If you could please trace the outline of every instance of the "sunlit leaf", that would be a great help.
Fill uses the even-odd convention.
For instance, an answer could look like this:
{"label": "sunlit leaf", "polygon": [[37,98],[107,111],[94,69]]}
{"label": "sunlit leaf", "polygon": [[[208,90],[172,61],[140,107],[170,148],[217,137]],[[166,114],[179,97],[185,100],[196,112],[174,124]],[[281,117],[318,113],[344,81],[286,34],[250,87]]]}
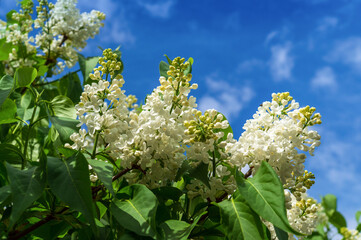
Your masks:
{"label": "sunlit leaf", "polygon": [[262,223],[259,217],[245,202],[236,200],[232,198],[229,200],[225,200],[218,204],[221,210],[222,225],[225,230],[224,232],[229,239],[243,239],[250,240],[263,239],[263,232]]}
{"label": "sunlit leaf", "polygon": [[6,75],[2,77],[0,81],[0,105],[1,107],[7,97],[9,96],[13,89],[14,84],[14,80],[11,76],[7,75]]}
{"label": "sunlit leaf", "polygon": [[37,71],[35,68],[29,67],[23,67],[17,69],[14,75],[15,82],[16,84],[16,88],[23,87],[29,87],[32,82],[34,81],[37,76]]}
{"label": "sunlit leaf", "polygon": [[285,200],[283,187],[277,175],[270,165],[266,162],[264,160],[253,178],[246,179],[238,173],[236,175],[237,186],[239,191],[250,207],[259,215],[266,220],[272,223],[277,227],[287,232],[298,235],[302,235],[302,234],[294,230],[290,225],[287,218],[285,204],[284,205]]}
{"label": "sunlit leaf", "polygon": [[128,198],[117,200],[112,203],[110,208],[114,216],[119,223],[123,227],[140,235],[145,236],[156,237],[155,215],[158,203],[156,196],[145,186],[136,184],[128,186],[122,189],[122,192],[129,196]]}

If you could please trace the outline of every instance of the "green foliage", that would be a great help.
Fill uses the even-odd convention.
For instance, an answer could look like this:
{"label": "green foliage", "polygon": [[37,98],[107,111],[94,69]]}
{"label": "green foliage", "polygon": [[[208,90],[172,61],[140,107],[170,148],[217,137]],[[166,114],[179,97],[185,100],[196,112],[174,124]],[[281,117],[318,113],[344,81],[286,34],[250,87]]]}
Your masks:
{"label": "green foliage", "polygon": [[248,180],[237,174],[236,178],[238,189],[246,201],[252,208],[259,215],[266,220],[272,223],[277,227],[287,232],[298,235],[303,235],[293,229],[290,225],[287,218],[286,211],[284,203],[284,194],[282,185],[278,177],[272,168],[267,162],[263,161],[259,169],[254,177]]}
{"label": "green foliage", "polygon": [[222,201],[219,205],[221,212],[222,224],[225,231],[224,231],[228,239],[240,239],[251,240],[264,239],[263,231],[262,227],[262,223],[258,215],[251,209],[249,205],[239,198],[237,199],[231,198],[230,200]]}

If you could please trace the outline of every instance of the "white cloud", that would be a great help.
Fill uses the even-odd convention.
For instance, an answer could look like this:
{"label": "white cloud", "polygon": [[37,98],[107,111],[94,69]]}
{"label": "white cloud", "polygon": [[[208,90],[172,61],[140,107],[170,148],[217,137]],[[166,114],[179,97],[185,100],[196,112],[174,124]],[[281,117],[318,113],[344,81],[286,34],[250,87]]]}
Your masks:
{"label": "white cloud", "polygon": [[359,72],[361,72],[361,38],[359,37],[353,37],[340,41],[338,41],[335,45],[332,51],[325,58],[326,60],[334,62],[340,62],[349,65]]}
{"label": "white cloud", "polygon": [[149,1],[143,0],[138,0],[137,2],[139,6],[143,7],[151,16],[155,17],[164,18],[168,18],[170,14],[170,11],[173,6],[176,2],[175,0],[154,1],[153,0],[151,4]]}
{"label": "white cloud", "polygon": [[290,80],[291,78],[292,73],[291,73],[294,66],[294,60],[292,56],[290,55],[291,47],[291,43],[287,43],[282,45],[276,45],[271,47],[271,58],[269,62],[270,69],[271,73],[272,76],[275,81]]}
{"label": "white cloud", "polygon": [[216,80],[214,75],[206,78],[206,83],[208,87],[208,93],[204,96],[200,98],[199,103],[199,109],[202,111],[213,108],[222,113],[230,120],[234,117],[237,117],[240,112],[243,108],[254,96],[254,92],[250,87],[246,86],[241,87],[237,86],[231,86],[229,83],[222,80]]}
{"label": "white cloud", "polygon": [[337,83],[335,74],[331,67],[324,67],[317,70],[314,77],[311,80],[311,85],[313,89],[318,89],[323,88],[334,89],[337,87]]}
{"label": "white cloud", "polygon": [[324,17],[320,22],[317,28],[318,31],[323,32],[327,31],[328,30],[337,26],[339,22],[337,17]]}
{"label": "white cloud", "polygon": [[278,31],[273,31],[271,32],[267,35],[267,36],[265,40],[265,45],[266,45],[273,39],[278,35]]}
{"label": "white cloud", "polygon": [[251,71],[256,68],[262,68],[264,66],[264,62],[262,60],[256,59],[249,59],[251,60],[247,60],[240,63],[237,69],[238,72],[242,72]]}

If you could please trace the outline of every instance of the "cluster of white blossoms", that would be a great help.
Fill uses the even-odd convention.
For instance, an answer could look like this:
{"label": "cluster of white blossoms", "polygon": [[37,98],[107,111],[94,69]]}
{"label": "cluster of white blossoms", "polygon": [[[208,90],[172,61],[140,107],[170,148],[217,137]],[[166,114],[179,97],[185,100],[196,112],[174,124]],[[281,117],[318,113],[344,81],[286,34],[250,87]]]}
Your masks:
{"label": "cluster of white blossoms", "polygon": [[77,55],[76,50],[80,50],[86,46],[86,40],[95,36],[103,25],[102,21],[105,19],[105,14],[98,11],[93,10],[89,13],[81,13],[76,7],[77,0],[58,0],[54,5],[48,4],[46,0],[42,0],[37,10],[38,14],[38,17],[35,21],[35,28],[42,28],[42,31],[36,35],[35,40],[36,45],[40,47],[49,60],[54,60],[58,57],[64,59],[67,66],[71,67],[77,62]]}
{"label": "cluster of white blossoms", "polygon": [[[77,50],[80,50],[86,46],[86,40],[95,36],[103,25],[102,21],[105,19],[105,14],[94,10],[89,13],[80,13],[76,6],[76,0],[59,0],[54,4],[50,3],[46,0],[40,0],[39,4],[36,8],[37,16],[35,20],[31,18],[33,3],[32,1],[24,1],[19,12],[13,12],[11,17],[12,21],[8,22],[5,28],[4,34],[0,35],[6,38],[6,42],[12,44],[14,50],[9,54],[9,58],[5,63],[5,69],[8,74],[12,75],[15,68],[27,66],[34,67],[37,63],[33,57],[37,52],[38,48],[44,53],[45,65],[53,69],[54,74],[59,74],[65,67],[65,63],[68,67],[72,67],[77,61]],[[33,23],[35,28],[39,30],[35,37],[29,35],[33,28]],[[62,58],[64,62],[56,60]]]}
{"label": "cluster of white blossoms", "polygon": [[190,63],[179,57],[169,62],[169,70],[166,77],[159,77],[160,84],[146,99],[146,103],[136,110],[136,98],[132,95],[126,96],[121,89],[124,83],[122,76],[115,73],[120,67],[119,57],[108,48],[99,60],[100,65],[90,76],[94,83],[85,86],[80,102],[75,106],[81,125],[86,127],[71,136],[73,144],[66,147],[87,151],[95,159],[98,152],[106,153],[126,172],[123,176],[130,184],[137,183],[146,184],[150,189],[171,184],[184,164],[189,165],[188,169],[199,169],[205,176],[192,178],[185,185],[189,199],[200,197],[209,201],[221,201],[237,189],[232,170],[248,166],[254,175],[262,161],[267,161],[274,169],[279,176],[285,190],[285,205],[291,226],[303,233],[308,234],[312,232],[318,221],[318,215],[321,209],[320,205],[306,195],[306,191],[313,185],[314,174],[304,170],[305,152],[311,154],[320,143],[320,137],[316,131],[310,130],[309,126],[321,123],[320,114],[316,113],[314,108],[306,107],[302,108],[286,93],[273,94],[272,102],[264,102],[252,119],[247,121],[244,127],[245,131],[237,142],[233,137],[228,122],[223,115],[212,109],[202,112],[196,109],[196,98],[189,96],[190,90],[197,88],[197,84],[191,84]]}
{"label": "cluster of white blossoms", "polygon": [[272,102],[265,101],[259,108],[257,112],[253,115],[253,119],[247,121],[243,128],[245,130],[237,142],[232,142],[226,146],[226,151],[230,154],[229,163],[240,168],[247,166],[255,173],[258,169],[262,161],[267,161],[273,168],[279,176],[285,190],[285,196],[287,212],[291,226],[303,233],[308,234],[312,232],[317,223],[317,218],[318,214],[321,210],[321,206],[308,197],[306,192],[313,184],[314,175],[305,170],[304,164],[306,157],[306,153],[313,155],[314,149],[320,145],[320,135],[315,131],[309,129],[309,126],[321,123],[321,117],[319,113],[315,113],[315,108],[307,106],[302,109],[287,92],[272,95]]}
{"label": "cluster of white blossoms", "polygon": [[[128,133],[129,118],[130,112],[125,104],[126,96],[121,89],[124,83],[123,77],[119,74],[116,74],[115,70],[119,70],[121,63],[117,59],[117,55],[112,53],[109,48],[103,52],[104,57],[99,59],[100,65],[90,77],[95,82],[90,85],[86,85],[80,98],[80,102],[75,106],[77,115],[80,121],[79,126],[87,127],[87,130],[81,128],[78,133],[71,134],[71,139],[74,143],[71,147],[68,143],[66,146],[75,149],[80,149],[85,150],[94,147],[102,146],[103,148],[107,148],[111,152],[116,151],[116,145],[123,138],[129,138],[122,136]],[[110,84],[108,80],[103,80],[104,77],[113,79]]]}

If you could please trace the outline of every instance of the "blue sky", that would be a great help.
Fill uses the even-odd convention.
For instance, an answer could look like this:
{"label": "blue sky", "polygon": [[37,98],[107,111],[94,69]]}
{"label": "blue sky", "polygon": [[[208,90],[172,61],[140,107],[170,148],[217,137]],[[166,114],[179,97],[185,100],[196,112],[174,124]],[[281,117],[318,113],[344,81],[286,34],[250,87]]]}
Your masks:
{"label": "blue sky", "polygon": [[[361,208],[361,183],[359,179],[361,171],[361,25],[360,17],[361,0],[256,0],[250,1],[182,0],[161,0],[157,1],[135,0],[98,0],[91,4],[85,0],[79,0],[78,6],[82,11],[99,10],[104,12],[107,16],[104,27],[96,38],[91,40],[83,52],[87,57],[102,54],[96,46],[116,48],[120,44],[125,68],[124,74],[126,91],[137,96],[141,100],[157,86],[159,77],[158,66],[165,53],[171,58],[178,56],[194,58],[193,81],[199,83],[199,89],[193,92],[201,109],[214,108],[222,112],[228,117],[237,139],[242,132],[242,126],[254,113],[262,102],[270,99],[273,92],[289,91],[296,101],[300,102],[301,106],[312,105],[321,113],[323,122],[317,129],[322,137],[322,144],[315,152],[315,156],[308,158],[307,169],[315,173],[317,182],[308,193],[315,198],[330,193],[338,196],[339,209],[347,218],[350,227],[355,227],[354,213]],[[15,5],[13,0],[0,0],[0,16],[4,20],[4,14]]]}

